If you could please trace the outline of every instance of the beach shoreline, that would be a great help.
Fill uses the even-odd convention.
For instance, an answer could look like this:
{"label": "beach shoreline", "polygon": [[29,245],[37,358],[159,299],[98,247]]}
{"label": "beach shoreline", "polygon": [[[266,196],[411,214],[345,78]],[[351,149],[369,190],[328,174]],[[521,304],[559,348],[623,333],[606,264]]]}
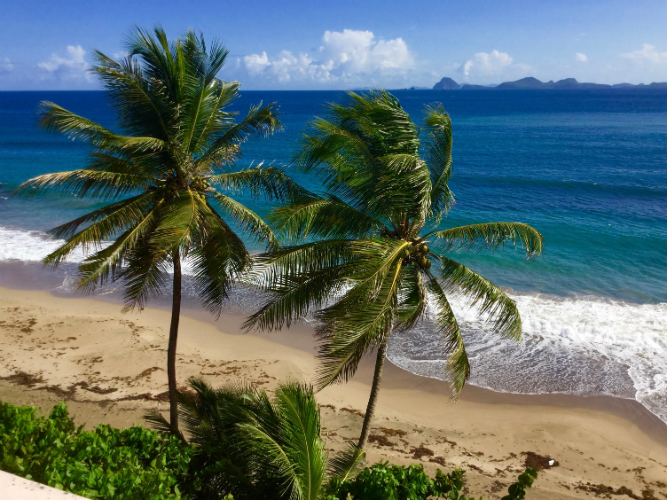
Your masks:
{"label": "beach shoreline", "polygon": [[[468,383],[461,395],[461,400],[501,404],[551,406],[595,409],[612,413],[636,423],[644,432],[667,444],[667,424],[635,399],[623,398],[611,395],[582,395],[562,393],[544,394],[532,394],[505,392],[477,386]],[[62,289],[67,271],[46,269],[40,262],[0,261],[0,287],[17,290],[48,292],[55,297],[66,299],[89,299],[117,305],[120,310],[123,304],[122,293],[106,291],[93,295],[86,295]],[[214,326],[220,331],[234,335],[247,334],[241,330],[245,315],[237,310],[223,312],[223,320],[217,319],[201,307],[197,299],[189,296],[183,296],[183,314]],[[255,331],[249,332],[280,344],[295,348],[311,354],[316,353],[316,346],[312,338],[310,327],[305,322],[298,322],[289,329],[268,333]],[[448,384],[441,380],[412,373],[395,365],[388,359],[388,369],[391,374],[389,384],[406,385],[449,397],[451,393]],[[370,383],[374,354],[362,360],[357,379]],[[167,295],[152,300],[148,307],[170,312],[171,300]]]}
{"label": "beach shoreline", "polygon": [[[662,492],[660,479],[667,476],[667,426],[638,403],[617,398],[556,395],[539,396],[503,394],[467,385],[459,401],[453,404],[447,383],[411,374],[387,362],[368,454],[369,463],[382,460],[405,464],[421,461],[427,469],[462,467],[468,471],[470,493],[498,499],[512,478],[522,470],[529,452],[558,461],[559,467],[543,471],[530,498],[582,498],[589,494],[586,483],[628,488],[640,496],[642,491]],[[0,399],[15,404],[32,404],[46,411],[59,400],[67,401],[75,421],[92,426],[103,422],[118,426],[139,425],[146,410],[166,410],[166,339],[169,314],[160,300],[142,312],[122,314],[117,295],[89,298],[57,296],[50,292],[2,287],[0,293]],[[315,346],[308,324],[296,324],[288,331],[266,334],[241,334],[243,315],[225,313],[216,321],[192,302],[183,311],[178,360],[178,379],[182,385],[191,376],[202,376],[214,385],[243,380],[271,390],[279,380],[312,381],[316,372]],[[328,449],[339,450],[358,435],[367,400],[372,361],[367,359],[349,384],[332,386],[318,393]],[[419,448],[429,450],[420,456]]]}

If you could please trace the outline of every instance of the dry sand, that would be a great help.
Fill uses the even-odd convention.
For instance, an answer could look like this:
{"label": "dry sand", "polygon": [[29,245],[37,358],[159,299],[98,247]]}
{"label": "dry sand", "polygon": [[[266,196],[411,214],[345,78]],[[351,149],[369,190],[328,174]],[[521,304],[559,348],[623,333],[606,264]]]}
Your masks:
{"label": "dry sand", "polygon": [[[542,471],[528,498],[539,499],[602,497],[607,498],[667,498],[667,427],[637,403],[613,398],[503,395],[468,386],[458,403],[452,403],[445,383],[415,376],[387,364],[368,452],[369,463],[385,459],[398,463],[422,462],[428,471],[465,467],[469,494],[498,499],[526,464],[554,459],[558,465]],[[24,291],[0,288],[0,400],[38,406],[46,412],[56,402],[65,399],[75,420],[90,427],[102,422],[122,427],[142,422],[142,415],[152,408],[167,409],[166,342],[169,313],[158,308],[122,315],[118,304],[83,298],[59,298],[42,291]],[[271,335],[239,334],[242,317],[226,314],[216,322],[204,319],[203,313],[191,310],[182,317],[178,351],[178,377],[183,384],[191,376],[201,376],[214,385],[243,380],[271,389],[280,380],[312,381],[317,365],[308,326],[298,325],[289,331]],[[358,436],[368,394],[371,365],[368,361],[350,383],[328,388],[318,394],[328,449],[337,450]]]}

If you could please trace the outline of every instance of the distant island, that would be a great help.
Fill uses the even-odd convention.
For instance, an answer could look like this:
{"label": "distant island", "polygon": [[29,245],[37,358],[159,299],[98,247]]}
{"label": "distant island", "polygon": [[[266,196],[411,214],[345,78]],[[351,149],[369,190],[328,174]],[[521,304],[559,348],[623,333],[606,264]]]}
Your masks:
{"label": "distant island", "polygon": [[[433,86],[433,90],[485,90],[532,89],[585,89],[608,88],[628,88],[632,87],[643,88],[667,88],[667,82],[656,82],[646,85],[642,83],[637,85],[626,83],[615,84],[611,85],[607,84],[585,83],[578,82],[575,78],[569,78],[557,81],[543,82],[533,77],[528,77],[512,82],[505,82],[498,85],[493,85],[489,86],[466,84],[461,85],[449,77],[445,77]],[[418,89],[414,87],[411,89]]]}

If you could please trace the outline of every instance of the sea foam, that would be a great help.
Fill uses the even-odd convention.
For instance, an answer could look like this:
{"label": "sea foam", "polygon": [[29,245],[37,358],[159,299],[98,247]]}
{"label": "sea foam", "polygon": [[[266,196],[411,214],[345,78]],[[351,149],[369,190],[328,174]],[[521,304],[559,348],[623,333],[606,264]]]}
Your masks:
{"label": "sea foam", "polygon": [[[591,296],[558,297],[550,295],[509,292],[509,296],[515,300],[522,318],[523,338],[521,344],[502,338],[494,333],[486,317],[460,297],[453,297],[451,303],[464,336],[472,370],[471,383],[498,391],[529,394],[562,393],[588,396],[602,394],[637,400],[667,423],[667,303],[651,304],[634,304]],[[444,344],[429,319],[410,332],[393,336],[388,357],[396,364],[416,374],[446,380]]]}

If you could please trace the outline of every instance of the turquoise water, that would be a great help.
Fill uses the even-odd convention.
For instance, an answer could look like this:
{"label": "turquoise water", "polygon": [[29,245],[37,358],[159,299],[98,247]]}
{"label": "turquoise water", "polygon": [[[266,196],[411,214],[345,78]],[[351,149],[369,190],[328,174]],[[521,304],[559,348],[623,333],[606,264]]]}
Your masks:
{"label": "turquoise water", "polygon": [[[453,118],[455,171],[451,186],[458,202],[442,226],[497,220],[521,221],[535,226],[545,237],[545,254],[530,263],[511,249],[494,254],[459,255],[459,259],[507,289],[518,302],[524,320],[525,342],[519,347],[496,340],[461,300],[457,306],[469,339],[475,384],[513,392],[563,392],[583,394],[608,394],[635,398],[667,420],[667,97],[667,91],[628,90],[582,91],[396,91],[404,107],[418,120],[424,104],[440,100]],[[52,195],[23,200],[10,197],[11,190],[25,179],[43,173],[84,167],[87,147],[40,131],[36,124],[36,106],[46,98],[113,128],[113,118],[102,94],[94,92],[26,93],[4,92],[0,94],[0,260],[38,261],[55,243],[43,231],[90,209],[91,202]],[[286,130],[270,139],[247,143],[240,166],[264,161],[288,166],[307,121],[322,111],[322,105],[341,96],[335,92],[245,92],[235,106],[240,110],[259,100],[279,102]],[[396,340],[389,351],[392,360],[416,373],[441,378],[443,361],[439,341],[427,322],[413,334]],[[294,174],[308,188],[318,190],[316,179]],[[247,202],[262,214],[270,208],[261,202]]]}

